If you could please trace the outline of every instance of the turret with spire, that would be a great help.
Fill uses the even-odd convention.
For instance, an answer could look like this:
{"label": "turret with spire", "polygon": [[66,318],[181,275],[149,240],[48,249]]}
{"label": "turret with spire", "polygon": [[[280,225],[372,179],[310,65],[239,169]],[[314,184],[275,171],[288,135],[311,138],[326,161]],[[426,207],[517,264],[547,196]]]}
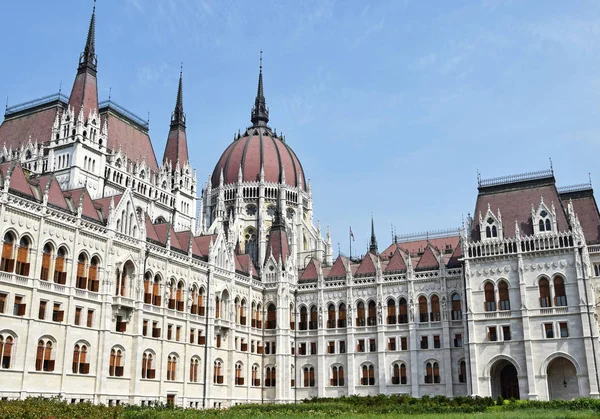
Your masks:
{"label": "turret with spire", "polygon": [[269,120],[269,111],[266,106],[266,102],[264,94],[263,86],[262,67],[262,50],[260,53],[260,59],[259,76],[257,92],[254,105],[252,109],[251,116],[251,121],[254,126],[266,126]]}
{"label": "turret with spire", "polygon": [[83,115],[89,115],[90,111],[98,109],[98,100],[97,81],[96,77],[97,71],[97,57],[95,53],[95,0],[92,15],[90,21],[84,50],[80,56],[77,73],[73,86],[69,100],[69,106],[73,107],[76,115],[83,111]]}
{"label": "turret with spire", "polygon": [[376,255],[378,254],[378,247],[374,229],[374,220],[372,215],[371,236],[369,248],[369,252]]}
{"label": "turret with spire", "polygon": [[172,165],[176,165],[177,160],[182,167],[189,163],[188,156],[186,129],[186,118],[183,107],[182,68],[180,72],[176,102],[174,110],[171,116],[171,120],[170,129],[163,158],[163,163],[170,161]]}

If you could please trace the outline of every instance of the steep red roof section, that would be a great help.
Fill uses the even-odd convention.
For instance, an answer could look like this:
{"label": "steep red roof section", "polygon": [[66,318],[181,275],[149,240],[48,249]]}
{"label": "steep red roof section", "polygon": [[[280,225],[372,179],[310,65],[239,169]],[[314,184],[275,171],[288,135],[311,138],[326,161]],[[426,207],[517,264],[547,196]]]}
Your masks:
{"label": "steep red roof section", "polygon": [[145,219],[146,229],[146,234],[147,238],[156,242],[160,242],[160,240],[152,222],[148,214],[146,213]]}
{"label": "steep red roof section", "polygon": [[287,260],[290,255],[289,241],[285,227],[276,220],[272,226],[267,244],[265,258],[265,264],[271,255],[272,255],[276,261],[281,260],[282,264],[285,266]]}
{"label": "steep red roof section", "polygon": [[102,121],[108,120],[108,142],[107,147],[111,150],[116,151],[121,148],[122,153],[126,154],[128,159],[134,162],[144,160],[150,169],[154,171],[158,171],[158,165],[151,141],[147,131],[127,121],[111,111],[102,111]]}
{"label": "steep red roof section", "polygon": [[335,277],[345,277],[347,272],[346,270],[347,258],[341,255],[338,255],[338,257],[331,268],[328,275],[327,276],[328,278]]}
{"label": "steep red roof section", "polygon": [[376,274],[376,265],[375,267],[376,260],[376,256],[369,252],[367,252],[363,258],[358,268],[355,273],[357,275],[361,275]]}
{"label": "steep red roof section", "polygon": [[31,137],[32,142],[38,141],[38,144],[45,143],[51,140],[52,129],[56,114],[60,108],[57,101],[50,106],[37,109],[27,113],[5,119],[0,126],[0,147],[6,145],[7,151],[11,149],[16,150],[23,144],[27,143]]}
{"label": "steep red roof section", "polygon": [[[70,209],[66,202],[64,197],[63,192],[58,183],[58,182],[53,175],[49,175],[44,177],[45,179],[40,178],[40,190],[42,194],[44,193],[47,183],[51,181],[48,191],[48,203],[63,209],[70,211]],[[78,200],[76,204],[78,206]],[[97,219],[97,215],[95,218]]]}
{"label": "steep red roof section", "polygon": [[396,249],[384,270],[385,273],[398,272],[403,272],[407,270],[407,266],[403,256],[400,250]]}
{"label": "steep red roof section", "polygon": [[310,261],[307,265],[299,279],[299,280],[303,281],[314,280],[318,279],[318,269],[320,264],[319,261],[312,257]]}
{"label": "steep red roof section", "polygon": [[195,236],[194,239],[195,240],[202,255],[203,256],[208,256],[210,243],[212,240],[213,244],[218,236],[214,234],[212,235]]}
{"label": "steep red roof section", "polygon": [[600,244],[600,217],[596,201],[591,188],[588,189],[560,194],[565,212],[567,208],[570,200],[572,202],[574,211],[578,218],[584,233],[587,244]]}
{"label": "steep red roof section", "polygon": [[170,160],[174,168],[178,160],[181,167],[188,163],[188,153],[186,132],[180,128],[172,128],[169,132],[163,158],[163,164]]}
{"label": "steep red roof section", "polygon": [[456,246],[456,247],[453,253],[450,258],[447,262],[446,264],[448,268],[455,268],[459,267],[463,264],[460,260],[463,256],[462,247],[460,243]]}
{"label": "steep red roof section", "polygon": [[[123,195],[124,194],[117,194],[119,195],[110,196],[94,200],[94,206],[100,209],[103,215],[104,219],[107,219],[109,214],[110,204],[111,200],[114,199],[114,206],[116,207],[119,203]],[[74,204],[77,205],[77,203]]]}
{"label": "steep red roof section", "polygon": [[414,270],[425,270],[438,269],[439,267],[438,257],[434,254],[432,245],[428,245],[416,266]]}
{"label": "steep red roof section", "polygon": [[485,215],[489,205],[495,215],[500,208],[504,229],[503,227],[504,238],[510,238],[515,236],[515,219],[518,223],[521,235],[533,235],[533,229],[531,215],[532,204],[537,211],[543,196],[544,204],[550,208],[553,203],[556,210],[558,231],[564,231],[568,229],[568,225],[555,184],[554,177],[552,176],[525,182],[509,183],[495,187],[485,188],[479,188],[475,211],[473,215],[473,226],[471,238],[474,242],[480,240],[479,214]]}
{"label": "steep red roof section", "polygon": [[11,163],[11,174],[9,188],[24,195],[36,198],[34,194],[26,176],[23,170],[19,164]]}
{"label": "steep red roof section", "polygon": [[429,243],[439,249],[455,249],[460,239],[458,231],[456,235],[451,235],[446,237],[430,238],[429,239],[425,238],[416,240],[402,241],[397,243],[393,243],[380,253],[380,257],[383,259],[388,259],[392,257],[396,249],[400,248],[410,253],[413,257],[424,252]]}
{"label": "steep red roof section", "polygon": [[83,106],[84,114],[84,118],[88,117],[90,110],[98,110],[98,98],[97,79],[95,75],[84,69],[78,71],[74,82],[69,100],[69,106],[74,107],[75,115],[78,115],[81,108]]}
{"label": "steep red roof section", "polygon": [[235,255],[235,259],[236,271],[240,272],[247,275],[250,273],[250,269],[252,266],[253,274],[255,277],[257,270],[251,258],[249,254],[238,254],[240,255]]}

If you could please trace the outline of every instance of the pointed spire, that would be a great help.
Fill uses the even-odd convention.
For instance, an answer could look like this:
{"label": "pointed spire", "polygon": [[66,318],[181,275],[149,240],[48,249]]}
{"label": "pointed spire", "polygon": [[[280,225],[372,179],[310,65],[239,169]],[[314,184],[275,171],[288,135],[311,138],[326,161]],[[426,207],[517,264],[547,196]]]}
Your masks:
{"label": "pointed spire", "polygon": [[79,72],[90,70],[95,73],[97,68],[97,58],[95,52],[95,15],[96,1],[94,0],[93,12],[90,21],[86,42],[83,53],[81,54],[79,62]]}
{"label": "pointed spire", "polygon": [[269,120],[269,112],[266,106],[266,101],[264,95],[263,85],[262,66],[262,49],[260,52],[260,57],[259,78],[258,83],[257,94],[255,99],[254,106],[251,113],[251,121],[254,126],[266,126]]}
{"label": "pointed spire", "polygon": [[179,81],[176,102],[174,110],[171,117],[171,128],[179,124],[185,130],[185,114],[183,110],[183,100],[182,77],[182,70],[183,64],[181,64]]}
{"label": "pointed spire", "polygon": [[373,254],[378,254],[378,247],[374,229],[374,219],[372,215],[371,236],[369,248],[369,252]]}

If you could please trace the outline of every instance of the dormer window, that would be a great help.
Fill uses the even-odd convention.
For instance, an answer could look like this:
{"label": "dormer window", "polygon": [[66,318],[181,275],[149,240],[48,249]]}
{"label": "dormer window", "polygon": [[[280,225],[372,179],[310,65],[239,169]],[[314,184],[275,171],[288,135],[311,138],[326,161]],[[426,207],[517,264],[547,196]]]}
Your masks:
{"label": "dormer window", "polygon": [[546,210],[542,210],[540,213],[539,226],[539,231],[542,232],[552,231],[551,223],[549,215]]}
{"label": "dormer window", "polygon": [[487,220],[486,233],[486,238],[496,238],[498,237],[498,233],[497,228],[495,224],[495,220],[491,217],[490,216]]}

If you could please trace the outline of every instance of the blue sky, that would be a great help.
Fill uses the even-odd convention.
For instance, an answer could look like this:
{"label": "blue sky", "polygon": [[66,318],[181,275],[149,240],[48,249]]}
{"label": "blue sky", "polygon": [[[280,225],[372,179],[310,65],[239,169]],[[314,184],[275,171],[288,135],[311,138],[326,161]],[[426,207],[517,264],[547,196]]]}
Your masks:
{"label": "blue sky", "polygon": [[[474,210],[478,169],[485,178],[548,168],[551,157],[559,186],[587,182],[589,171],[595,185],[600,184],[600,141],[600,3],[595,1],[372,1],[290,1],[100,0],[97,9],[96,47],[99,63],[99,93],[102,101],[112,87],[112,99],[143,117],[150,111],[150,131],[156,153],[161,159],[175,98],[180,62],[184,62],[184,100],[191,160],[203,184],[236,131],[247,126],[256,89],[259,50],[264,50],[265,93],[270,110],[271,126],[285,133],[288,144],[296,151],[313,186],[315,217],[332,228],[334,247],[348,251],[348,228],[351,224],[357,241],[352,248],[363,252],[369,236],[370,216],[373,212],[380,248],[390,243],[392,222],[399,234],[458,227],[463,216]],[[69,93],[86,33],[93,1],[4,1],[0,6],[0,35],[3,59],[0,68],[0,95],[13,104],[56,92],[62,80],[63,90]]]}

